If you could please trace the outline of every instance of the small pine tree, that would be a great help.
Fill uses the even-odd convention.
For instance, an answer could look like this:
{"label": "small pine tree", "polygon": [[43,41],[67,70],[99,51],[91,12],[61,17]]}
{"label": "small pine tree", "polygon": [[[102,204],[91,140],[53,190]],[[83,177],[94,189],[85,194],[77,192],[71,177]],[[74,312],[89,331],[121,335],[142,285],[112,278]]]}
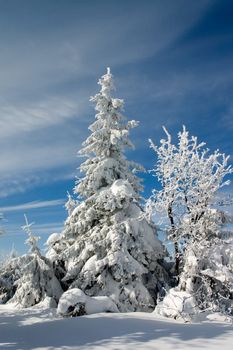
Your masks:
{"label": "small pine tree", "polygon": [[20,277],[15,283],[16,291],[14,295],[9,301],[15,303],[24,308],[32,306],[42,301],[47,297],[50,297],[53,302],[57,302],[59,299],[63,291],[62,290],[59,282],[55,276],[53,270],[52,266],[49,260],[41,255],[40,249],[38,248],[37,243],[40,237],[33,235],[31,228],[33,223],[29,224],[25,214],[25,220],[26,224],[21,228],[29,235],[25,243],[29,245],[30,251],[28,255],[24,256],[24,264],[20,268]]}
{"label": "small pine tree", "polygon": [[56,241],[53,247],[58,252],[57,259],[64,262],[66,274],[63,280],[69,288],[77,287],[90,296],[106,295],[111,297],[121,311],[150,310],[156,301],[157,294],[163,280],[165,272],[161,264],[165,253],[164,248],[156,236],[155,227],[145,219],[139,203],[141,186],[140,179],[135,175],[135,170],[144,170],[139,165],[127,160],[124,154],[125,147],[134,147],[128,137],[130,129],[138,125],[136,121],[125,122],[125,118],[122,113],[124,104],[123,100],[111,97],[111,93],[114,88],[112,75],[108,67],[107,73],[98,81],[101,88],[100,92],[90,99],[96,103],[96,121],[89,127],[91,134],[83,144],[83,148],[79,153],[88,157],[80,167],[81,172],[86,175],[77,182],[74,191],[82,200],[72,211],[66,221],[65,226],[60,238],[60,242]]}
{"label": "small pine tree", "polygon": [[37,245],[37,244],[40,239],[40,237],[32,234],[31,227],[34,223],[28,223],[28,220],[26,215],[24,215],[26,225],[22,226],[23,231],[24,231],[27,233],[28,237],[25,242],[25,243],[29,245],[30,250],[30,253],[40,256],[40,251]]}
{"label": "small pine tree", "polygon": [[20,266],[24,264],[24,260],[23,257],[18,257],[17,253],[14,248],[13,246],[10,254],[6,256],[4,260],[1,262],[0,269],[0,304],[2,303],[3,304],[13,297],[16,290],[15,284],[17,280],[21,277],[20,272]]}
{"label": "small pine tree", "polygon": [[[3,303],[3,304],[7,302],[14,295],[15,291],[14,283],[19,277],[19,268],[18,270],[19,263],[19,259],[17,258],[17,254],[13,246],[10,254],[9,254],[5,256],[1,257],[0,266],[0,304]],[[3,215],[0,212],[0,221],[4,219]],[[0,226],[0,235],[4,233],[4,231]]]}

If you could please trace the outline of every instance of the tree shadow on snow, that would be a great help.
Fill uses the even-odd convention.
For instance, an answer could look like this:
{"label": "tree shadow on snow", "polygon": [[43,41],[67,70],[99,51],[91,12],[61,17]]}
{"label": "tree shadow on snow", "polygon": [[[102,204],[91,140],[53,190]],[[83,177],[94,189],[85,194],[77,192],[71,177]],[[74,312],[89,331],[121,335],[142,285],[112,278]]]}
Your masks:
{"label": "tree shadow on snow", "polygon": [[207,323],[205,324],[185,324],[165,321],[153,318],[149,319],[137,318],[137,315],[130,314],[126,315],[115,314],[85,316],[77,318],[57,319],[49,319],[44,314],[12,315],[5,314],[0,315],[0,349],[21,350],[31,350],[35,348],[39,348],[46,347],[50,349],[57,349],[65,347],[73,347],[88,346],[88,350],[93,346],[106,344],[112,340],[118,338],[121,342],[134,343],[144,343],[161,338],[170,338],[171,342],[177,340],[184,341],[188,341],[196,339],[208,339],[226,335],[228,333],[233,331],[232,325]]}

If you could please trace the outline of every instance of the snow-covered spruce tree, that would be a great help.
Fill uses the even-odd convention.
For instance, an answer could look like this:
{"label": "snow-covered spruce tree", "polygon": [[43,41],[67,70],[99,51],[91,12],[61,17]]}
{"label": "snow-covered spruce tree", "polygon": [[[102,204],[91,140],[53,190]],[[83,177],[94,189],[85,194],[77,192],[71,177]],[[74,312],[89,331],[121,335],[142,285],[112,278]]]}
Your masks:
{"label": "snow-covered spruce tree", "polygon": [[7,255],[1,263],[0,266],[0,304],[4,304],[5,303],[10,299],[12,298],[16,290],[15,283],[20,277],[20,266],[23,262],[23,261],[20,256],[19,258],[14,248],[12,248],[12,250],[9,255]]}
{"label": "snow-covered spruce tree", "polygon": [[[8,256],[0,256],[0,304],[5,303],[13,294],[13,286],[14,276],[13,276],[11,263],[13,258],[10,253],[10,255]],[[4,233],[4,229],[0,226],[0,235]],[[3,216],[0,212],[0,223],[3,219]]]}
{"label": "snow-covered spruce tree", "polygon": [[62,290],[59,282],[54,274],[51,262],[46,258],[42,256],[37,244],[40,237],[33,235],[31,229],[32,224],[29,224],[25,215],[26,225],[21,228],[28,234],[28,238],[26,242],[30,247],[30,253],[21,257],[21,266],[19,266],[20,272],[20,278],[15,283],[16,291],[14,295],[8,302],[15,303],[20,307],[29,307],[44,301],[47,297],[50,306],[55,306],[63,291]]}
{"label": "snow-covered spruce tree", "polygon": [[[160,141],[161,145],[157,147],[151,141],[151,145],[158,157],[154,172],[162,186],[161,190],[154,190],[149,205],[161,213],[165,212],[169,224],[167,229],[169,238],[175,243],[175,268],[179,283],[177,290],[172,290],[168,296],[159,307],[162,313],[165,313],[164,309],[169,306],[171,310],[166,310],[167,314],[174,314],[175,305],[180,304],[183,309],[184,305],[176,300],[172,306],[171,302],[176,297],[190,304],[190,300],[201,309],[211,308],[213,310],[222,310],[229,311],[232,307],[232,267],[227,256],[230,247],[221,239],[222,214],[213,208],[216,192],[230,181],[224,181],[225,176],[232,172],[232,167],[227,165],[229,157],[216,151],[212,154],[204,147],[204,143],[198,144],[196,137],[190,137],[184,126],[183,131],[178,134],[178,146],[173,144],[169,132],[164,128],[167,138]],[[228,271],[221,282],[217,276],[222,268]],[[182,295],[177,295],[175,291],[182,291]],[[225,258],[223,256],[223,249],[226,249]],[[218,264],[222,255],[222,265]],[[224,302],[230,298],[231,302]],[[217,259],[217,251],[220,255]]]}
{"label": "snow-covered spruce tree", "polygon": [[111,92],[114,88],[113,83],[113,77],[108,67],[107,73],[99,81],[101,88],[100,92],[90,99],[96,103],[96,121],[89,127],[91,134],[83,144],[83,148],[79,153],[88,157],[80,167],[80,171],[86,175],[77,182],[74,192],[79,195],[82,200],[69,214],[59,241],[56,236],[52,244],[53,256],[56,256],[65,263],[66,274],[63,280],[69,288],[77,287],[90,296],[98,296],[105,295],[111,297],[121,311],[151,310],[154,306],[165,272],[160,262],[164,256],[164,248],[157,238],[154,226],[145,219],[139,203],[140,197],[138,192],[142,189],[139,178],[135,174],[135,170],[143,170],[140,166],[126,159],[123,149],[133,146],[128,137],[129,130],[138,124],[134,121],[126,122],[122,113],[124,104],[123,100],[111,97]]}

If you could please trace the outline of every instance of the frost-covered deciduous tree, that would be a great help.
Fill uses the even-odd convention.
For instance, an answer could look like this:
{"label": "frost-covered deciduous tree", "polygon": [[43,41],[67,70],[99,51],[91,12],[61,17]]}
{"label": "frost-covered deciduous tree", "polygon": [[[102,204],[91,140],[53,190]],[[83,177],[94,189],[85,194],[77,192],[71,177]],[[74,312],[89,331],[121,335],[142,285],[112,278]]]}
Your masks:
{"label": "frost-covered deciduous tree", "polygon": [[156,146],[150,139],[150,143],[157,156],[157,162],[154,170],[154,174],[158,179],[161,185],[161,189],[152,191],[151,204],[157,212],[165,212],[170,226],[168,230],[169,238],[173,240],[175,244],[176,262],[176,271],[179,275],[179,267],[182,251],[180,251],[180,244],[185,243],[186,240],[199,241],[210,238],[211,235],[216,235],[218,228],[218,223],[212,208],[212,204],[217,191],[221,188],[229,183],[229,181],[224,181],[224,177],[228,174],[232,172],[231,166],[227,165],[229,157],[222,154],[217,150],[210,155],[208,149],[204,148],[205,143],[198,143],[196,137],[190,137],[184,126],[182,132],[178,132],[178,145],[172,143],[171,134],[164,128],[167,138],[160,141],[160,146]]}
{"label": "frost-covered deciduous tree", "polygon": [[54,236],[49,251],[50,256],[52,251],[53,259],[64,263],[66,272],[63,282],[70,288],[79,288],[89,296],[98,296],[105,295],[111,297],[121,311],[150,310],[156,301],[156,296],[163,280],[165,273],[161,263],[165,253],[164,248],[157,238],[154,226],[143,217],[143,212],[139,202],[140,197],[139,192],[142,188],[140,180],[135,174],[135,170],[142,170],[142,167],[126,159],[124,152],[125,148],[133,146],[128,136],[131,129],[139,124],[134,120],[126,122],[123,113],[124,100],[111,97],[111,93],[114,88],[112,75],[108,67],[107,73],[99,80],[100,92],[90,99],[96,104],[96,121],[89,127],[91,134],[84,143],[80,154],[87,156],[87,160],[81,164],[80,171],[85,175],[76,184],[74,192],[79,195],[81,202],[73,210],[68,209],[69,215],[60,238]]}
{"label": "frost-covered deciduous tree", "polygon": [[25,217],[26,225],[22,227],[24,231],[29,235],[26,241],[30,248],[30,253],[21,257],[21,266],[19,266],[20,274],[20,278],[15,282],[14,286],[16,290],[15,294],[9,301],[15,303],[21,307],[29,307],[44,301],[46,297],[50,298],[51,305],[55,305],[59,299],[63,291],[62,290],[59,282],[55,276],[53,270],[51,262],[46,258],[42,256],[37,244],[39,237],[32,234],[31,227],[33,225],[28,223],[26,216]]}
{"label": "frost-covered deciduous tree", "polygon": [[[160,141],[160,146],[155,145],[150,141],[151,146],[157,154],[158,160],[155,166],[154,172],[161,184],[161,189],[154,191],[148,206],[161,213],[165,212],[169,223],[168,228],[168,235],[175,245],[175,270],[179,280],[178,289],[189,293],[196,300],[198,307],[203,308],[215,304],[223,305],[223,298],[232,298],[232,289],[231,278],[224,284],[217,280],[217,269],[222,270],[217,262],[221,258],[216,256],[218,251],[221,256],[223,248],[229,251],[226,244],[221,238],[222,214],[212,207],[218,190],[230,182],[223,179],[232,172],[232,168],[228,164],[229,157],[217,151],[211,154],[204,143],[198,143],[196,137],[190,137],[184,126],[182,131],[178,135],[178,145],[172,143],[171,136],[164,127],[167,138]],[[228,278],[232,273],[232,268],[227,262],[227,258],[222,260],[222,266],[228,270]],[[216,247],[222,246],[221,253]],[[221,300],[217,300],[218,295],[222,295]]]}

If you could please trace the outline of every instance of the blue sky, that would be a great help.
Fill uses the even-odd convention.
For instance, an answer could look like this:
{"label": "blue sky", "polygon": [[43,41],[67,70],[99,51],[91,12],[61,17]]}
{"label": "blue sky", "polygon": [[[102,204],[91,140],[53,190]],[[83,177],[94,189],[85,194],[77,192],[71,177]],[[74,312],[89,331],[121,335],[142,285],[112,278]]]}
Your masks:
{"label": "blue sky", "polygon": [[[50,233],[60,231],[66,215],[64,204],[67,189],[71,192],[81,159],[77,157],[77,152],[88,134],[88,126],[94,119],[94,107],[89,101],[89,97],[98,91],[97,81],[109,65],[115,77],[116,97],[125,98],[125,113],[129,119],[140,120],[140,126],[132,132],[131,137],[136,147],[136,151],[128,153],[129,158],[141,163],[148,169],[152,168],[155,158],[148,146],[148,137],[158,143],[162,135],[163,124],[175,135],[184,123],[192,134],[198,136],[200,141],[206,141],[211,151],[217,148],[233,157],[232,139],[233,129],[233,20],[233,4],[231,0],[173,0],[149,0],[145,1],[129,0],[88,1],[58,0],[0,0],[0,201],[0,211],[4,212],[6,233],[0,239],[0,255],[10,250],[13,244],[20,253],[25,252],[25,235],[20,228],[24,223],[23,213],[27,214],[30,221],[35,221],[35,232],[41,236],[41,247]],[[149,195],[154,180],[147,174],[145,180],[145,196]],[[232,186],[227,189],[232,192]]]}

